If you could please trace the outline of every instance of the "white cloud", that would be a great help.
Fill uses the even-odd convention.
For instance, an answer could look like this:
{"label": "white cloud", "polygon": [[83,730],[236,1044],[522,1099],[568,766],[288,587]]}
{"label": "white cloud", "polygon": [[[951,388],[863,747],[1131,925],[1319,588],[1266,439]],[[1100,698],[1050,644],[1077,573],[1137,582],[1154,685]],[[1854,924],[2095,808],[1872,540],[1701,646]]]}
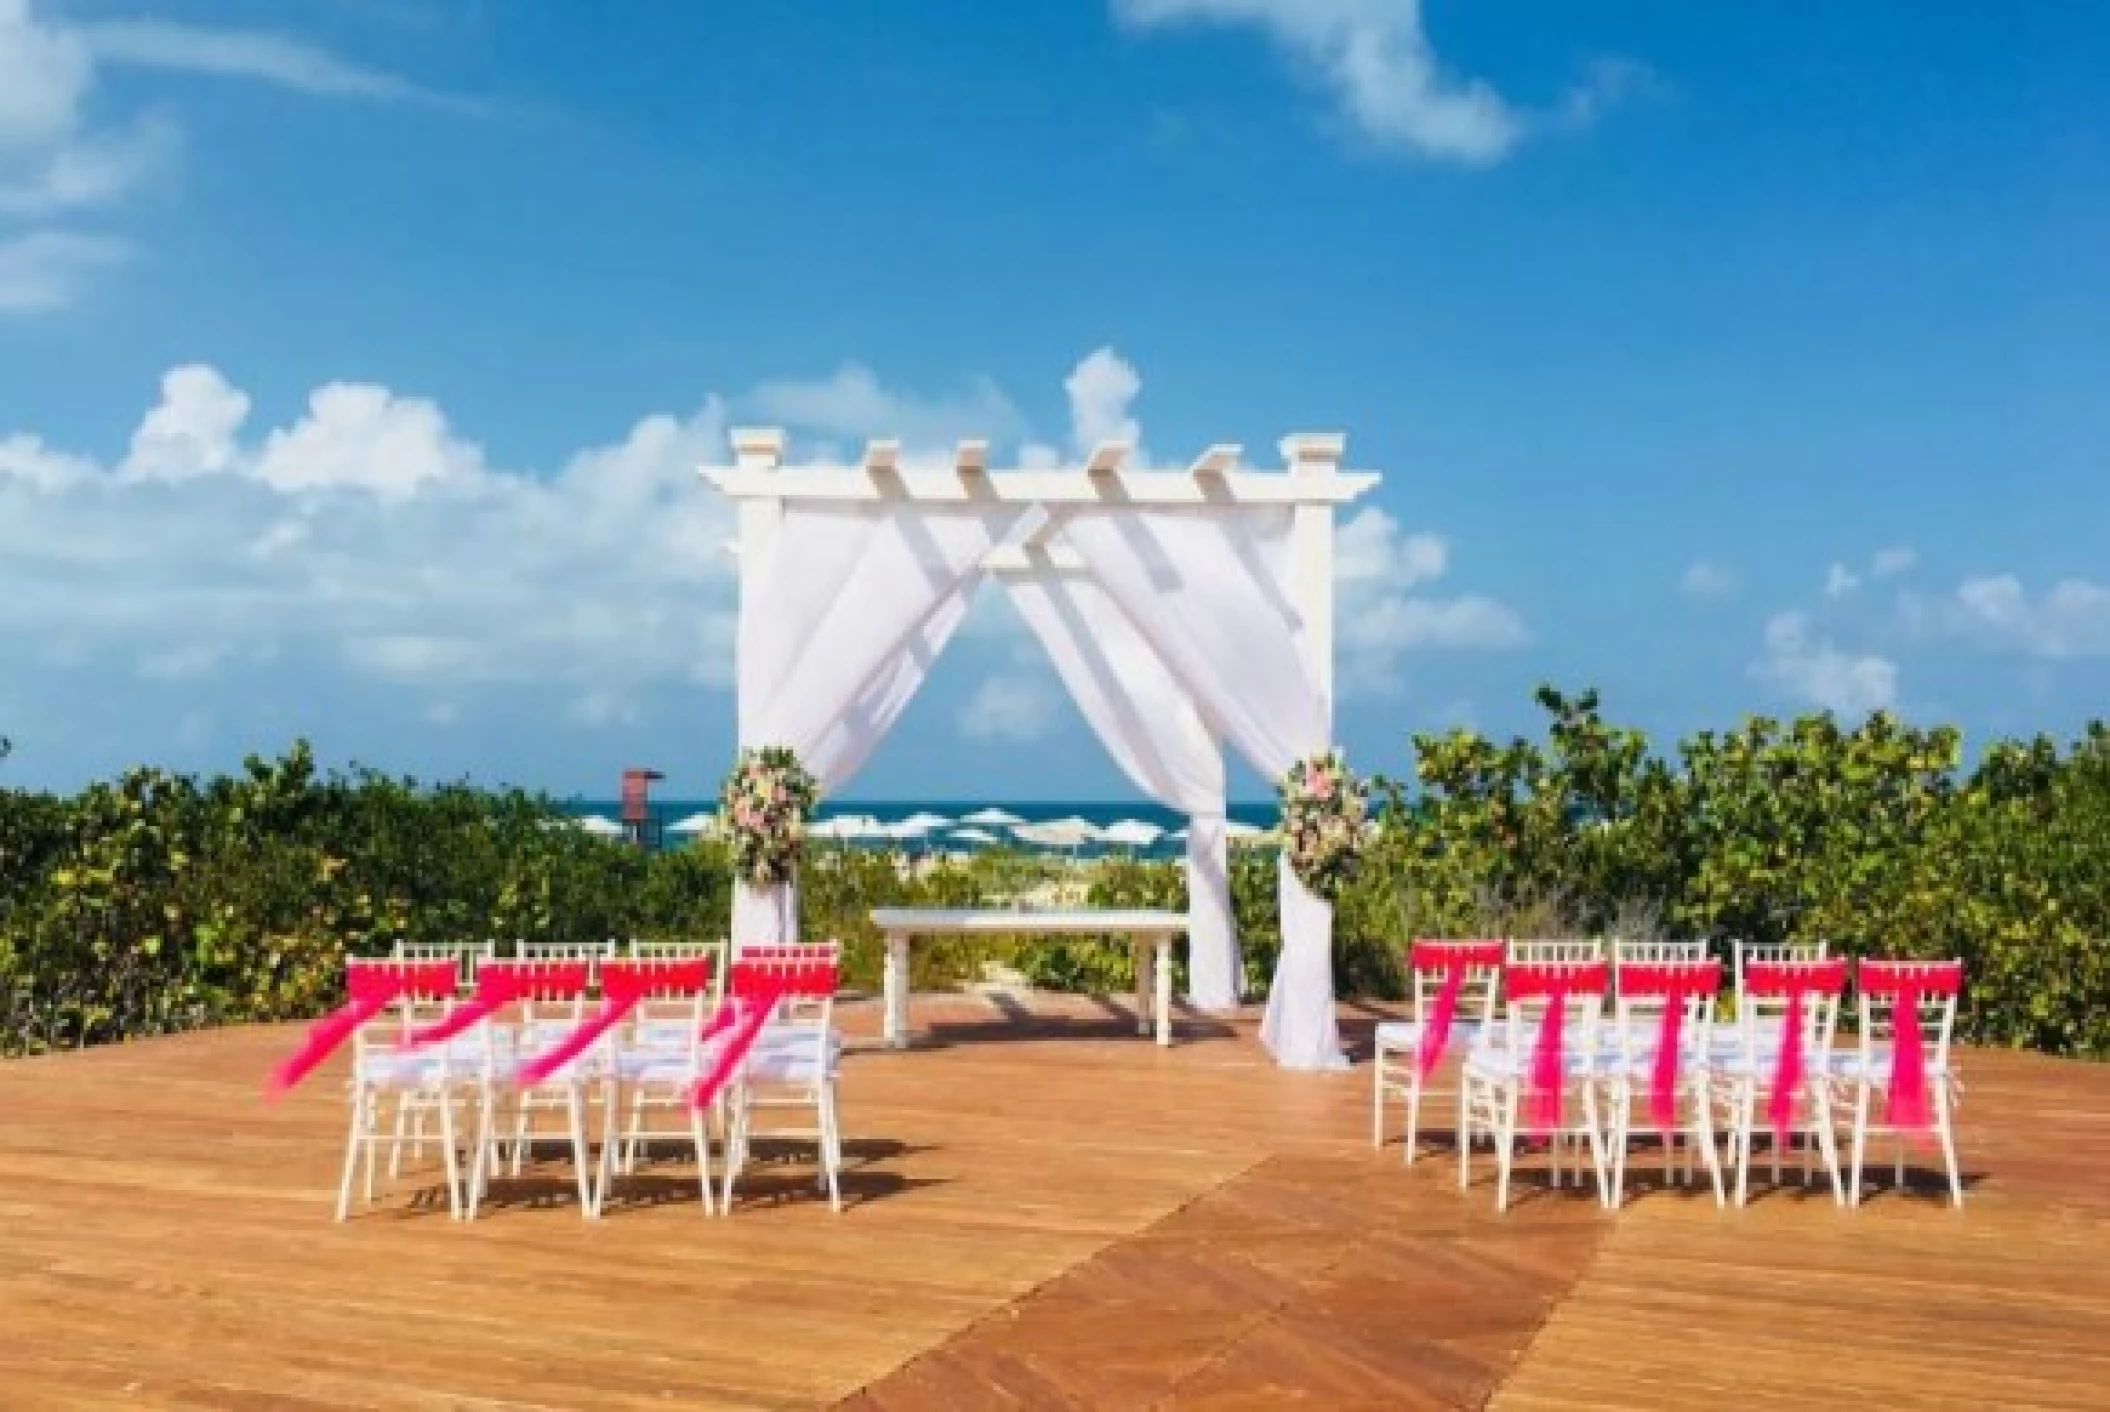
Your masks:
{"label": "white cloud", "polygon": [[318,47],[290,37],[266,32],[212,29],[162,21],[132,20],[91,23],[82,27],[78,35],[93,56],[105,62],[216,77],[249,79],[319,96],[389,99],[419,96],[420,89],[400,77],[342,59]]}
{"label": "white cloud", "polygon": [[1899,546],[1879,550],[1872,558],[1869,572],[1871,578],[1880,579],[1892,577],[1908,572],[1917,565],[1917,554],[1909,547]]}
{"label": "white cloud", "polygon": [[958,727],[964,735],[974,740],[1023,743],[1041,739],[1053,731],[1057,718],[1057,702],[1052,692],[1040,681],[1013,675],[1002,675],[983,680],[958,713]]}
{"label": "white cloud", "polygon": [[1806,614],[1785,611],[1772,617],[1765,626],[1763,655],[1751,668],[1754,676],[1797,698],[1844,716],[1856,717],[1894,706],[1898,693],[1898,672],[1895,663],[1880,655],[1848,653],[1814,632]]}
{"label": "white cloud", "polygon": [[1116,20],[1140,31],[1207,24],[1259,28],[1298,65],[1331,91],[1345,114],[1370,139],[1396,149],[1468,165],[1489,165],[1506,157],[1536,129],[1585,125],[1641,85],[1647,70],[1628,61],[1602,61],[1593,66],[1585,81],[1549,114],[1537,116],[1517,108],[1485,80],[1447,73],[1429,41],[1420,0],[1111,0]]}
{"label": "white cloud", "polygon": [[123,262],[132,254],[128,243],[103,236],[56,230],[42,230],[12,237],[0,236],[0,313],[50,311],[72,302],[85,280],[98,271]]}
{"label": "white cloud", "polygon": [[1078,362],[1063,384],[1071,407],[1073,444],[1080,453],[1087,453],[1104,441],[1120,441],[1140,450],[1140,427],[1130,412],[1143,384],[1135,368],[1111,347],[1101,347]]}
{"label": "white cloud", "polygon": [[1844,565],[1836,562],[1829,566],[1824,585],[1824,592],[1827,597],[1836,598],[1844,597],[1859,588],[1861,578]]}
{"label": "white cloud", "polygon": [[1004,441],[1019,434],[1024,419],[1004,392],[988,379],[977,379],[961,392],[932,398],[888,389],[870,369],[851,363],[825,379],[772,381],[762,384],[740,400],[741,416],[785,425],[812,435],[860,442],[874,438],[896,438],[921,455],[949,453],[952,442],[972,436]]}
{"label": "white cloud", "polygon": [[1410,591],[1443,577],[1449,568],[1449,547],[1441,537],[1426,533],[1403,534],[1388,512],[1373,506],[1359,511],[1343,525],[1336,536],[1336,644],[1343,689],[1382,692],[1395,688],[1403,655],[1429,649],[1504,650],[1528,645],[1531,636],[1521,617],[1509,606],[1483,595],[1440,597]]}
{"label": "white cloud", "polygon": [[497,468],[452,432],[435,404],[377,387],[333,383],[317,392],[291,427],[246,432],[249,398],[212,367],[173,369],[118,466],[102,467],[24,434],[0,437],[0,660],[27,660],[57,647],[159,682],[187,682],[283,658],[325,684],[346,679],[413,691],[462,709],[520,691],[564,693],[585,719],[621,723],[643,691],[722,679],[731,630],[730,511],[696,479],[695,465],[724,451],[725,405],[711,397],[693,415],[645,417],[621,441],[581,452],[548,476]]}
{"label": "white cloud", "polygon": [[192,364],[173,369],[162,378],[162,401],[149,411],[134,434],[121,472],[129,478],[174,480],[230,471],[235,465],[237,451],[235,438],[250,412],[250,399],[210,366]]}
{"label": "white cloud", "polygon": [[87,47],[78,34],[38,19],[30,9],[29,0],[0,0],[0,151],[44,148],[70,136],[76,127],[83,98],[93,81],[93,64]]}
{"label": "white cloud", "polygon": [[229,79],[255,80],[314,95],[376,99],[433,98],[400,78],[346,61],[300,39],[260,32],[220,30],[149,20],[77,23],[36,7],[33,0],[0,0],[0,222],[14,222],[14,230],[0,225],[0,314],[45,311],[69,304],[91,275],[126,258],[130,244],[102,233],[67,230],[41,224],[59,215],[115,205],[174,164],[185,146],[181,126],[164,111],[138,111],[92,120],[108,108],[107,95],[98,91],[99,70],[110,65],[129,65]]}
{"label": "white cloud", "polygon": [[1736,591],[1737,581],[1733,571],[1712,561],[1700,560],[1689,565],[1680,581],[1680,590],[1687,596],[1698,598],[1717,598],[1728,597]]}
{"label": "white cloud", "polygon": [[2110,588],[2079,578],[2062,579],[2040,594],[2033,596],[2013,574],[1967,578],[1944,607],[1945,626],[1994,646],[2046,659],[2066,659],[2110,655]]}

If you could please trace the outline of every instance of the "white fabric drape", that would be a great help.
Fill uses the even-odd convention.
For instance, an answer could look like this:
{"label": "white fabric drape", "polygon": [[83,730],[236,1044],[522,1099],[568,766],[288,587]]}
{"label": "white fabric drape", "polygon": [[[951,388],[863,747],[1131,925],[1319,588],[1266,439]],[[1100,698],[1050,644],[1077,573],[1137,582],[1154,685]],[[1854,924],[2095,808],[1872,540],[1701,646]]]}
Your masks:
{"label": "white fabric drape", "polygon": [[1229,899],[1224,765],[1221,747],[1185,692],[1138,629],[1099,583],[1088,576],[1039,565],[1002,576],[1013,603],[1043,646],[1073,699],[1112,758],[1137,788],[1160,803],[1188,815],[1189,998],[1199,1009],[1233,1009],[1240,999],[1241,965]]}
{"label": "white fabric drape", "polygon": [[[983,559],[1019,514],[1003,507],[919,507],[913,516],[883,503],[785,507],[766,565],[744,565],[736,664],[739,743],[744,747],[782,745],[794,750],[830,794],[851,778],[904,709],[962,619]],[[796,897],[790,884],[758,890],[739,883],[735,889],[732,932],[735,946],[789,941],[797,936]]]}
{"label": "white fabric drape", "polygon": [[[1235,517],[1201,509],[1151,510],[1123,506],[1066,510],[1060,532],[1184,690],[1208,726],[1268,778],[1278,777],[1301,758],[1327,747],[1330,736],[1328,700],[1304,659],[1302,619],[1287,595],[1292,513],[1243,507]],[[1334,1010],[1331,959],[1332,908],[1301,885],[1285,862],[1279,871],[1282,951],[1272,983],[1261,1037],[1281,1066],[1319,1070],[1344,1066]]]}

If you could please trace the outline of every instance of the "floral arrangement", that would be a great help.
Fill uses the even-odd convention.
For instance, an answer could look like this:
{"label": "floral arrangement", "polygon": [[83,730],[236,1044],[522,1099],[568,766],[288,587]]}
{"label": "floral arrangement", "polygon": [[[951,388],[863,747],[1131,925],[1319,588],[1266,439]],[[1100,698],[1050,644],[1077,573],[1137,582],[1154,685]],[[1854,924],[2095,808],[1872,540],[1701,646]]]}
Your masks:
{"label": "floral arrangement", "polygon": [[1277,788],[1281,803],[1283,847],[1295,875],[1312,892],[1331,901],[1352,875],[1362,847],[1367,808],[1365,785],[1350,772],[1338,750],[1330,750],[1299,761],[1283,777]]}
{"label": "floral arrangement", "polygon": [[764,887],[791,881],[804,848],[806,827],[819,801],[818,783],[788,747],[745,748],[721,788],[720,821],[730,842],[736,875],[754,887]]}

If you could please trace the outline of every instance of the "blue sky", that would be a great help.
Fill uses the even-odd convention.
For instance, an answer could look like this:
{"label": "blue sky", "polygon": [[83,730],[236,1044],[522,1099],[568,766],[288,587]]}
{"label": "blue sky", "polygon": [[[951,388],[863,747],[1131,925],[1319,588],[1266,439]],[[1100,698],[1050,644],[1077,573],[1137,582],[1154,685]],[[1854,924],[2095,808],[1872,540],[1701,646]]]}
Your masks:
{"label": "blue sky", "polygon": [[[736,422],[785,421],[813,455],[880,435],[1060,445],[1125,416],[1167,462],[1230,439],[1264,465],[1285,432],[1337,428],[1386,485],[1344,528],[1340,736],[1363,767],[1400,771],[1413,729],[1532,727],[1532,684],[1599,685],[1613,714],[1669,736],[1757,711],[1891,708],[1987,734],[2078,728],[2110,689],[2110,13],[2090,5],[1454,0],[1119,0],[583,6],[547,0],[0,0],[0,731],[17,742],[7,779],[66,787],[138,759],[207,770],[306,733],[331,760],[601,794],[623,764],[656,764],[683,795],[708,791],[730,753],[728,515],[691,473]],[[851,794],[1118,797],[1127,792],[1013,622],[993,606],[956,645]]]}

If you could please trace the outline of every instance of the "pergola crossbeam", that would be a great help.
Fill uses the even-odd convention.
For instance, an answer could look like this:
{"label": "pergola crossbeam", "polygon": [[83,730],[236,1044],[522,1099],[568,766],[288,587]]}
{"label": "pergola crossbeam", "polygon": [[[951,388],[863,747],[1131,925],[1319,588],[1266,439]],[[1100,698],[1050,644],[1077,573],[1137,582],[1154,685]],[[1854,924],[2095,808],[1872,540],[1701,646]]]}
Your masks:
{"label": "pergola crossbeam", "polygon": [[871,440],[859,466],[783,465],[784,432],[766,428],[734,431],[735,466],[702,466],[700,474],[727,497],[750,502],[902,502],[932,504],[1199,506],[1251,505],[1338,506],[1355,500],[1380,482],[1378,473],[1340,469],[1346,439],[1338,434],[1300,434],[1283,440],[1284,470],[1239,469],[1242,447],[1230,443],[1213,444],[1185,467],[1130,467],[1133,445],[1113,440],[1098,443],[1080,465],[991,468],[987,440],[958,441],[950,465],[904,465],[899,441]]}

